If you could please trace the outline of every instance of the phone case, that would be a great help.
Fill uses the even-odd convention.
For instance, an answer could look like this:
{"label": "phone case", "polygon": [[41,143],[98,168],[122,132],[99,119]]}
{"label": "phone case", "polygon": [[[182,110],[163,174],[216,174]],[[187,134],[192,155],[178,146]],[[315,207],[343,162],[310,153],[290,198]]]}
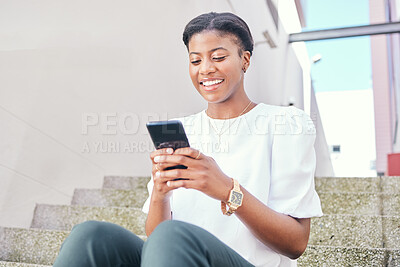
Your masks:
{"label": "phone case", "polygon": [[[148,122],[146,125],[154,145],[156,149],[167,148],[172,148],[175,150],[179,148],[188,147],[190,146],[182,124],[179,120],[172,120],[168,121],[156,121]],[[175,166],[172,166],[164,169],[166,170],[175,169],[186,169],[187,167],[183,165],[179,165]],[[182,180],[179,178],[175,180]]]}

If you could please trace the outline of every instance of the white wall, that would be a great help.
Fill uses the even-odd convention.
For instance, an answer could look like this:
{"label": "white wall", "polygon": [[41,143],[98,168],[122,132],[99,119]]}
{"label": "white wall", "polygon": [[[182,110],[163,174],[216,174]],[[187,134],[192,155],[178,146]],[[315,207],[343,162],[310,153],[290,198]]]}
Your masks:
{"label": "white wall", "polygon": [[[331,159],[330,151],[328,146],[329,144],[326,138],[325,129],[325,124],[331,122],[328,116],[333,113],[334,108],[327,110],[323,103],[318,102],[313,88],[311,88],[310,105],[310,116],[314,123],[315,128],[317,133],[315,143],[314,145],[316,154],[316,167],[315,176],[322,177],[345,176],[347,175],[343,173],[336,173]],[[325,112],[325,113],[321,115],[320,108],[317,103],[320,103],[321,107]]]}
{"label": "white wall", "polygon": [[331,154],[334,171],[337,176],[364,177],[376,176],[376,170],[370,168],[371,161],[376,160],[375,142],[373,97],[373,93],[372,89],[367,89],[363,90],[338,91],[330,92],[320,92],[315,95],[317,99],[326,132],[326,138],[329,145],[341,145],[341,152]]}
{"label": "white wall", "polygon": [[[110,142],[122,144],[133,141],[136,145],[149,140],[142,132],[129,136],[117,129],[117,134],[105,135],[105,130],[101,130],[102,123],[90,128],[87,135],[82,135],[82,114],[93,113],[103,117],[109,113],[117,113],[119,118],[128,113],[143,118],[149,115],[174,116],[177,112],[189,113],[204,107],[201,99],[192,88],[187,72],[187,54],[181,39],[182,30],[188,20],[199,13],[211,10],[230,10],[227,2],[200,1],[52,1],[2,1],[0,12],[0,94],[0,119],[1,123],[0,142],[0,225],[29,226],[35,202],[58,203],[69,203],[75,187],[100,187],[104,175],[145,175],[149,173],[148,149],[137,153],[95,152],[92,146],[97,142]],[[91,153],[81,153],[85,143],[90,145]],[[140,119],[140,127],[144,125],[144,119]]]}
{"label": "white wall", "polygon": [[[256,42],[264,40],[262,34],[263,30],[270,30],[279,47],[273,50],[265,44],[257,45],[246,79],[246,87],[253,101],[280,105],[286,103],[285,98],[290,95],[302,95],[302,70],[287,42],[287,35],[282,28],[277,32],[264,0],[245,1],[179,0],[165,1],[59,1],[41,0],[37,1],[3,0],[0,9],[0,138],[0,226],[29,226],[34,206],[37,202],[68,204],[75,187],[100,187],[104,175],[149,175],[150,169],[149,152],[153,149],[144,127],[148,119],[166,119],[196,112],[206,107],[205,103],[192,87],[187,68],[188,63],[186,50],[181,40],[183,28],[190,19],[199,14],[210,11],[234,11],[248,22]],[[88,122],[94,122],[94,126],[82,127]],[[127,117],[126,126],[118,123]],[[120,144],[119,152],[112,148]],[[124,149],[127,144],[133,152]]]}

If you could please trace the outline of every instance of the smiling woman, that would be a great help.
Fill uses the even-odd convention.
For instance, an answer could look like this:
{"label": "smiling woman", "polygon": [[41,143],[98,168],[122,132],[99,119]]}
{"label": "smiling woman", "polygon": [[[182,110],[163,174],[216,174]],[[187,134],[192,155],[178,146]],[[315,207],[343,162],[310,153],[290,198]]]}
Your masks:
{"label": "smiling woman", "polygon": [[[198,91],[209,104],[210,110],[217,110],[216,106],[224,106],[227,108],[248,104],[249,100],[245,95],[243,86],[244,72],[249,65],[250,59],[250,51],[241,52],[235,41],[236,37],[231,34],[227,35],[222,39],[218,31],[213,30],[208,32],[194,34],[190,40],[188,45],[190,62],[189,67],[189,71],[193,84]],[[208,114],[212,117],[218,117],[218,114]]]}
{"label": "smiling woman", "polygon": [[[311,119],[302,111],[293,107],[281,107],[255,103],[249,99],[244,88],[244,75],[249,67],[253,49],[253,42],[249,28],[243,20],[234,14],[214,12],[198,16],[188,23],[183,34],[183,40],[188,50],[190,77],[195,88],[208,104],[207,109],[188,117],[180,118],[188,135],[189,142],[193,147],[177,149],[160,149],[151,153],[152,169],[152,178],[148,185],[149,197],[143,207],[143,211],[148,214],[145,227],[148,240],[144,242],[124,228],[105,222],[88,222],[75,226],[63,245],[54,266],[149,266],[153,267],[194,266],[296,266],[296,260],[304,251],[307,245],[310,229],[310,218],[322,215],[319,198],[314,187],[315,155],[314,151],[315,129]],[[200,144],[207,143],[220,145],[222,140],[229,145],[227,150],[205,150]],[[184,164],[188,169],[172,169],[168,167]],[[267,131],[259,132],[260,122]]]}
{"label": "smiling woman", "polygon": [[[216,13],[208,13],[193,19],[186,27],[183,36],[183,40],[189,52],[189,71],[193,85],[208,103],[208,114],[210,117],[222,119],[230,118],[231,114],[239,114],[237,109],[241,107],[245,107],[250,101],[245,93],[243,84],[244,74],[249,66],[254,44],[250,31],[246,23],[240,18],[230,13],[223,13],[216,15]],[[223,113],[217,114],[218,110],[223,110]],[[254,102],[249,110],[255,106]]]}

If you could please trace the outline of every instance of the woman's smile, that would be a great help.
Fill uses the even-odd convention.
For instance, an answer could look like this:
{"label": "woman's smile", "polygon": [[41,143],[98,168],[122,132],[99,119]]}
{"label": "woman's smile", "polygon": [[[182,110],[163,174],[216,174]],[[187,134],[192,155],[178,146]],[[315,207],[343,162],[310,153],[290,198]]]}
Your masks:
{"label": "woman's smile", "polygon": [[200,81],[200,84],[203,90],[204,89],[206,91],[213,91],[217,90],[224,81],[224,79],[212,78],[205,78]]}

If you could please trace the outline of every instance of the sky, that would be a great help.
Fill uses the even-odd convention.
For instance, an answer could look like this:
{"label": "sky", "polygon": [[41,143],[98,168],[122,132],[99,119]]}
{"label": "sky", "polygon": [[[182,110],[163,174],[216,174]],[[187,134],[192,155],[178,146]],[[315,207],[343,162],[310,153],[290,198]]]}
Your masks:
{"label": "sky", "polygon": [[[364,37],[357,37],[317,41],[306,42],[308,52],[311,58],[317,54],[321,55],[322,59],[311,67],[311,71],[314,88],[316,92],[353,90],[369,89],[372,88],[371,55],[370,57],[370,38],[366,36]],[[369,0],[305,0],[304,11],[306,19],[306,26],[303,31],[353,26],[369,24]]]}

